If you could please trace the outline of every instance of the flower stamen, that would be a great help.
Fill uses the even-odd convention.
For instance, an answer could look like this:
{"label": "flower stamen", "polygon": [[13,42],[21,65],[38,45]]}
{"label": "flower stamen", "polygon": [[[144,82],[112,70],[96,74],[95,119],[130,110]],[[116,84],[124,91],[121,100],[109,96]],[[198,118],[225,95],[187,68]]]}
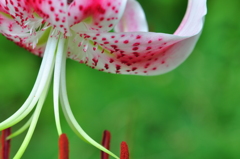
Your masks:
{"label": "flower stamen", "polygon": [[21,158],[29,143],[34,131],[37,124],[38,119],[40,115],[41,110],[44,102],[46,98],[47,93],[49,88],[51,76],[50,75],[47,79],[46,86],[45,86],[41,96],[40,97],[40,98],[37,105],[35,110],[33,114],[31,123],[26,136],[25,137],[23,142],[21,146],[18,151],[14,157],[14,159],[18,159]]}
{"label": "flower stamen", "polygon": [[[109,131],[105,130],[103,134],[102,145],[103,146],[107,149],[110,150],[110,143],[111,135]],[[109,154],[105,153],[107,152],[101,151],[101,159],[109,159]]]}
{"label": "flower stamen", "polygon": [[120,159],[129,159],[129,152],[127,143],[123,141],[121,144],[121,150],[120,155]]}
{"label": "flower stamen", "polygon": [[65,52],[66,52],[65,48],[66,44],[65,46],[66,39],[61,36],[63,35],[61,35],[59,40],[57,48],[56,57],[54,75],[54,107],[54,111],[56,124],[57,130],[59,135],[62,134],[61,126],[60,124],[59,107],[59,101],[60,83],[60,79],[62,70],[62,66],[63,60],[66,60],[66,57]]}
{"label": "flower stamen", "polygon": [[27,128],[29,128],[30,125],[32,121],[33,115],[21,128],[14,132],[12,134],[7,137],[7,139],[11,139],[19,135],[24,132]]}
{"label": "flower stamen", "polygon": [[3,159],[9,159],[10,153],[10,141],[12,140],[6,138],[11,134],[11,128],[6,128],[8,129],[3,130],[1,136],[1,141],[0,139],[1,143],[0,158]]}
{"label": "flower stamen", "polygon": [[39,72],[37,79],[31,92],[29,96],[22,106],[17,110],[14,114],[4,121],[0,123],[0,130],[2,130],[12,126],[19,122],[27,116],[32,110],[35,106],[39,99],[42,94],[43,91],[47,84],[47,81],[51,79],[48,78],[52,75],[52,70],[54,62],[53,62],[55,57],[53,52],[51,51],[55,51],[56,45],[57,45],[57,41],[54,39],[50,38],[48,43],[46,49],[41,66]]}
{"label": "flower stamen", "polygon": [[91,144],[97,148],[107,153],[113,157],[117,159],[119,159],[119,157],[118,157],[110,151],[101,145],[99,144],[88,135],[78,123],[75,117],[74,116],[69,103],[66,88],[66,70],[65,72],[66,66],[66,60],[67,59],[63,60],[62,65],[60,84],[60,100],[63,112],[66,119],[69,125],[76,134],[82,139],[88,143]]}
{"label": "flower stamen", "polygon": [[59,138],[59,159],[69,159],[69,142],[66,134],[61,134]]}

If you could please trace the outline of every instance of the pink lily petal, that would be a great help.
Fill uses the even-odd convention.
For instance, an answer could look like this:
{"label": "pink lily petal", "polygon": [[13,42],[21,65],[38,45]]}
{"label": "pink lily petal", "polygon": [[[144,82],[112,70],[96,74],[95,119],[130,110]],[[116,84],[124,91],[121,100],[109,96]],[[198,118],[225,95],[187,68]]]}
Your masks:
{"label": "pink lily petal", "polygon": [[71,34],[70,33],[69,30],[68,19],[67,21],[68,14],[67,7],[68,9],[67,0],[29,0],[34,10],[40,17],[44,19],[44,21],[48,23],[55,28],[56,28],[63,33],[67,35]]}
{"label": "pink lily petal", "polygon": [[[43,32],[41,31],[36,32],[36,31],[42,24],[42,19],[35,17],[34,16],[30,7],[29,1],[23,0],[19,0],[15,1],[11,0],[7,0],[5,1],[1,1],[0,4],[0,10],[7,14],[0,14],[1,19],[0,20],[1,24],[0,28],[0,32],[7,37],[19,45],[26,48],[26,46],[34,48],[34,46],[37,42]],[[8,16],[6,15],[9,14]]]}
{"label": "pink lily petal", "polygon": [[[33,44],[34,43],[33,41],[38,39],[43,35],[43,31],[39,31],[38,33],[29,35],[29,29],[27,28],[23,28],[13,19],[10,18],[12,17],[7,17],[1,14],[0,15],[0,33],[7,37],[10,40],[14,42],[18,45],[22,47],[39,56],[41,56],[45,49],[46,42],[39,43],[39,44],[34,47]],[[36,43],[37,44],[37,40]],[[32,40],[33,39],[35,40]]]}
{"label": "pink lily petal", "polygon": [[93,22],[89,26],[91,30],[97,30],[106,31],[106,32],[111,30],[118,22],[123,14],[126,4],[127,0],[99,0],[96,2],[95,3],[93,15]]}
{"label": "pink lily petal", "polygon": [[99,70],[111,73],[132,74],[151,74],[157,70],[157,67],[159,70],[163,70],[169,67],[169,65],[166,61],[170,55],[165,52],[168,50],[175,44],[183,39],[182,37],[167,34],[155,33],[107,33],[101,34],[88,33],[79,35],[83,37],[90,40],[94,39],[93,45],[89,44],[87,47],[87,51],[84,50],[86,44],[81,45],[78,50],[83,53],[78,55],[73,58],[72,53],[70,58],[77,60],[81,62],[86,64],[91,67]]}
{"label": "pink lily petal", "polygon": [[73,1],[68,5],[67,0],[30,0],[35,12],[36,12],[48,23],[67,35],[70,35],[69,28],[70,27],[83,21],[86,25],[89,30],[102,31],[108,31],[112,29],[116,25],[123,13],[127,0],[93,0],[86,0],[76,1],[78,0]]}
{"label": "pink lily petal", "polygon": [[[91,7],[82,7],[83,12],[88,12],[85,14],[87,14],[91,15],[91,19],[89,16],[90,19],[86,19],[84,22],[89,30],[97,32],[97,31],[106,32],[111,30],[119,21],[124,11],[124,10],[127,0],[96,0],[92,2]],[[80,29],[78,30],[74,30],[77,31],[83,31]],[[80,15],[84,14],[81,11]],[[86,11],[84,11],[84,8],[86,8]],[[82,19],[82,16],[80,16],[81,18],[79,19]],[[77,16],[78,16],[78,14],[74,15]],[[88,5],[88,4],[89,3],[85,4]]]}
{"label": "pink lily petal", "polygon": [[148,27],[145,15],[143,10],[140,4],[135,0],[128,0],[123,16],[119,22],[115,27],[114,30],[117,32],[132,32],[139,31],[146,32],[148,31]]}
{"label": "pink lily petal", "polygon": [[188,3],[187,11],[180,25],[177,30],[176,30],[174,34],[176,35],[183,36],[191,36],[195,33],[199,31],[200,32],[201,32],[203,25],[204,17],[200,18],[199,19],[200,15],[205,15],[207,11],[206,4],[206,0],[197,0],[199,1],[193,0],[189,0]]}
{"label": "pink lily petal", "polygon": [[0,3],[0,12],[2,12],[8,14],[9,14],[9,10],[7,6],[6,5],[6,1],[5,0],[1,0]]}
{"label": "pink lily petal", "polygon": [[[25,0],[6,0],[2,7],[1,8],[3,7],[8,13],[9,14],[14,18],[17,23],[23,27],[27,27],[25,25],[26,20],[27,22],[29,18],[33,18],[33,16],[30,10],[29,9],[29,2]],[[3,1],[2,3],[4,3]]]}
{"label": "pink lily petal", "polygon": [[92,10],[93,0],[76,0],[71,3],[70,4],[68,10],[68,21],[70,26],[72,26],[81,22],[86,18],[89,16],[90,16]]}
{"label": "pink lily petal", "polygon": [[103,71],[113,73],[148,75],[155,75],[165,73],[175,68],[187,58],[192,51],[200,35],[203,25],[204,17],[206,13],[206,0],[189,0],[189,3],[187,11],[182,23],[176,33],[176,35],[157,33],[130,32],[128,33],[89,33],[87,32],[80,34],[80,39],[82,38],[91,43],[86,47],[80,46],[79,52],[85,51],[84,55],[80,55],[74,51],[70,52],[70,58],[77,60],[84,63],[93,68]]}

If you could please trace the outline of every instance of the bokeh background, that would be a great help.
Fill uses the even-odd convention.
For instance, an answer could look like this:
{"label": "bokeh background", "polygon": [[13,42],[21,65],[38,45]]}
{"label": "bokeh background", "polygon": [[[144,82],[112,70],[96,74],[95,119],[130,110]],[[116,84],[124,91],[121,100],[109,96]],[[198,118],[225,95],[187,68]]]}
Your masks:
{"label": "bokeh background", "polygon": [[[104,73],[97,71],[71,60],[67,61],[67,82],[69,98],[72,108],[77,119],[86,132],[97,141],[101,142],[102,132],[106,129],[112,132],[111,150],[119,155],[119,146],[121,141],[127,141],[129,145],[132,159],[240,159],[240,51],[240,43],[239,0],[224,1],[209,0],[208,5],[208,13],[202,35],[195,49],[191,55],[183,64],[173,71],[163,75],[146,77],[142,76],[118,75]],[[18,109],[27,97],[35,81],[40,64],[41,58],[31,54],[1,36],[0,40],[1,44],[0,73],[0,120],[2,121]],[[58,137],[54,123],[53,110],[52,90],[50,90],[33,137],[23,157],[25,159],[56,159],[58,155]],[[151,31],[173,33],[178,26],[185,12],[187,0],[139,0],[145,10]],[[76,136],[67,125],[64,118],[62,118],[62,128],[69,136],[71,151],[71,159],[99,159],[99,150],[85,143]],[[15,154],[25,136],[23,134],[12,140],[11,156]],[[18,128],[25,122],[21,122],[13,130]]]}

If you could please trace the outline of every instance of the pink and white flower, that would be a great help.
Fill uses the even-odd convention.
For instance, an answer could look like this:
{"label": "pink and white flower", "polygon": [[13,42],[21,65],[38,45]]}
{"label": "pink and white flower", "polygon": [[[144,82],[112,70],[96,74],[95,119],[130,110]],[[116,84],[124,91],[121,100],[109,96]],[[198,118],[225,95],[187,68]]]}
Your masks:
{"label": "pink and white flower", "polygon": [[[189,0],[186,14],[177,30],[172,34],[148,32],[148,28],[144,13],[139,3],[135,0],[0,0],[0,32],[9,39],[24,48],[35,54],[43,57],[42,62],[36,82],[29,96],[21,108],[10,117],[4,121],[0,123],[0,130],[11,127],[24,119],[31,111],[35,111],[32,116],[23,128],[10,136],[10,138],[20,133],[25,129],[29,127],[26,137],[15,158],[20,158],[25,150],[33,133],[53,75],[54,91],[54,110],[57,129],[59,136],[62,134],[59,115],[59,100],[68,123],[77,134],[91,144],[117,158],[118,157],[93,140],[87,135],[76,121],[70,108],[66,92],[65,73],[66,58],[72,59],[98,70],[110,73],[148,75],[157,75],[165,73],[174,69],[186,59],[192,51],[202,31],[206,9],[206,0]],[[116,32],[109,32],[112,30]]]}

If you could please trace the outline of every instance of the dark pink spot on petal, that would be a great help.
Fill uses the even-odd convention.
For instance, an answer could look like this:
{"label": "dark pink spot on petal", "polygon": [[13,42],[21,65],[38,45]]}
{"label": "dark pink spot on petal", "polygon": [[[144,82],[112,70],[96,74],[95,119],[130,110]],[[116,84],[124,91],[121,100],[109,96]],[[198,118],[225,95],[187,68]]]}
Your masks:
{"label": "dark pink spot on petal", "polygon": [[139,46],[141,44],[139,43],[134,43],[133,46]]}

